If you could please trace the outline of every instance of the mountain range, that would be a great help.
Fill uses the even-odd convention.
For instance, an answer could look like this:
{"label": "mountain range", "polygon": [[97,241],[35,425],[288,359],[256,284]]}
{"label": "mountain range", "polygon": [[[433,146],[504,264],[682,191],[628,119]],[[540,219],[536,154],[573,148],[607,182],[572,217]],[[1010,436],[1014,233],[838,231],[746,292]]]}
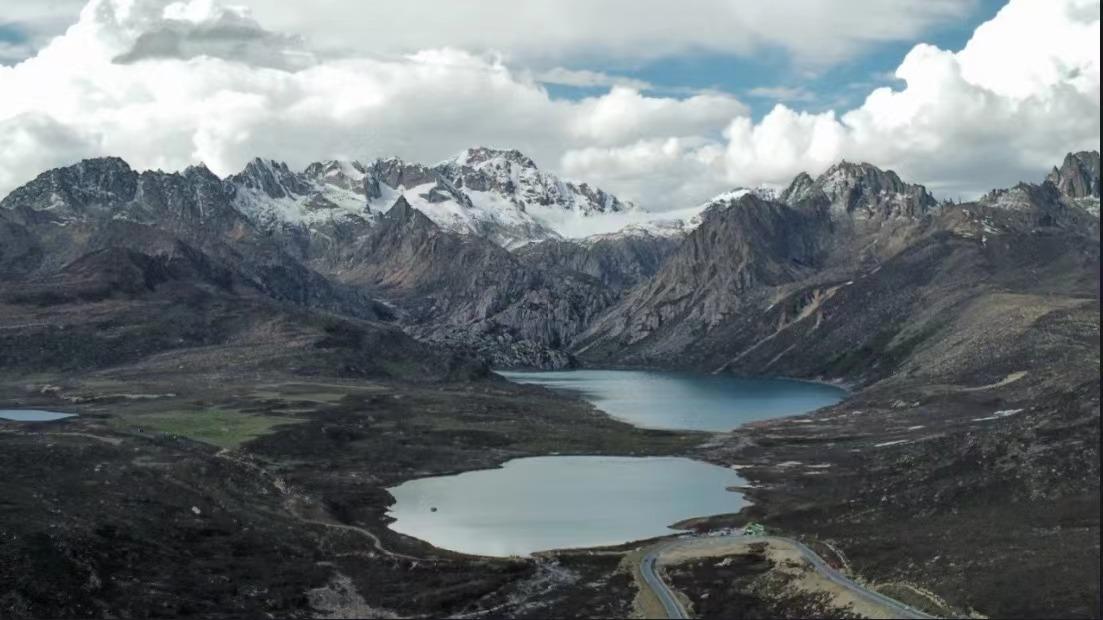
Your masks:
{"label": "mountain range", "polygon": [[[941,303],[962,303],[1005,276],[1013,289],[1064,283],[1088,291],[1098,237],[1099,153],[1073,153],[1040,184],[993,191],[974,203],[939,203],[923,188],[871,165],[840,162],[816,178],[801,173],[780,195],[766,190],[728,192],[701,206],[699,216],[672,226],[590,185],[567,183],[541,170],[521,152],[475,148],[433,167],[391,159],[369,163],[328,161],[294,172],[281,163],[256,158],[242,172],[221,180],[201,165],[178,173],[136,172],[118,158],[96,159],[45,172],[0,201],[0,274],[26,299],[105,298],[156,293],[160,281],[178,279],[226,294],[246,294],[402,328],[413,337],[498,366],[561,367],[579,363],[659,365],[670,363],[712,371],[764,371],[831,378],[851,372],[794,345],[811,334],[836,358],[855,346],[876,359],[911,333],[937,334],[940,317],[909,316],[926,309],[921,286],[938,286]],[[571,238],[571,222],[600,221],[615,232]],[[1048,276],[1022,281],[1022,261]],[[615,218],[634,213],[636,225]],[[946,260],[968,266],[947,270]],[[1082,263],[1079,275],[1065,263]],[[882,366],[871,378],[893,371]],[[847,305],[863,303],[857,315]],[[873,294],[886,287],[898,293]]]}
{"label": "mountain range", "polygon": [[[77,445],[72,467],[40,456],[50,431],[5,430],[14,471],[73,472],[83,490],[89,454],[115,459],[116,470],[157,485],[173,472],[194,477],[158,497],[178,519],[200,515],[174,503],[184,487],[205,498],[217,486],[260,533],[273,526],[272,513],[299,515],[276,539],[291,542],[326,513],[385,532],[386,484],[432,473],[493,466],[510,457],[559,451],[636,454],[674,441],[698,447],[657,449],[736,467],[752,483],[747,515],[839,544],[860,574],[931,588],[957,605],[1013,616],[1090,615],[1099,532],[1100,162],[1098,152],[1072,152],[1046,176],[964,202],[937,201],[927,189],[868,163],[839,162],[816,177],[801,173],[783,191],[737,188],[664,220],[592,186],[561,181],[518,152],[476,148],[432,167],[391,158],[370,163],[322,161],[299,171],[261,158],[223,179],[201,165],[178,172],[136,171],[119,158],[100,158],[46,171],[0,200],[0,368],[9,399],[81,405],[85,432],[109,432]],[[630,428],[532,387],[503,386],[489,369],[571,367],[664,369],[829,381],[852,388],[846,401],[811,415],[768,421],[704,438]],[[124,492],[111,519],[151,519],[119,533],[75,521],[71,530],[0,547],[0,568],[22,580],[12,607],[72,616],[73,605],[35,594],[55,564],[72,573],[65,600],[84,601],[105,557],[122,567],[177,567],[176,557],[160,563],[166,540],[190,552],[198,539],[211,559],[252,535],[259,541],[249,557],[266,557],[273,540],[226,522],[226,538],[174,538],[183,527],[126,504],[134,499]],[[151,420],[180,408],[210,416],[209,391],[223,403],[271,414],[311,407],[310,420],[233,453],[130,429],[118,435],[99,407],[150,400]],[[439,616],[442,608],[418,598],[443,570],[496,572],[500,567],[451,559],[424,568],[413,597],[387,598],[388,607]],[[266,472],[246,495],[238,477],[207,474],[239,466],[254,477],[268,457],[272,468],[313,492],[272,496]],[[368,555],[348,566],[406,584],[407,565]],[[457,610],[492,588],[479,581],[462,597],[446,579],[438,590]],[[27,514],[40,514],[42,480],[20,482]],[[106,485],[91,493],[60,494],[98,515]],[[304,577],[287,580],[287,609],[301,609]],[[126,386],[102,403],[81,395],[100,385]],[[337,396],[317,393],[327,381],[342,381]],[[273,398],[273,386],[299,394],[289,402]],[[246,580],[257,568],[228,560]],[[147,474],[172,453],[177,465]],[[373,601],[405,589],[364,592]],[[559,572],[538,563],[519,570]],[[129,440],[148,455],[134,458]],[[209,596],[205,581],[193,601]],[[305,560],[279,567],[315,567]],[[119,589],[115,602],[135,599]]]}

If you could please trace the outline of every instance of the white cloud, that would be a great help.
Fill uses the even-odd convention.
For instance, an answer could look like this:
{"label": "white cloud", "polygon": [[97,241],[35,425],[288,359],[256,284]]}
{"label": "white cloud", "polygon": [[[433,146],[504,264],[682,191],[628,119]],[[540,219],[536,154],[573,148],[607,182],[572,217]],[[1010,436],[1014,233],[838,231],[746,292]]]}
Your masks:
{"label": "white cloud", "polygon": [[618,86],[638,90],[647,90],[654,87],[646,81],[589,70],[574,70],[558,67],[540,73],[536,76],[537,80],[544,83],[580,87],[599,87]]}
{"label": "white cloud", "polygon": [[[201,160],[220,175],[235,172],[255,155],[283,159],[296,167],[328,157],[369,158],[394,154],[421,161],[435,161],[478,144],[521,148],[546,167],[555,169],[565,149],[662,137],[716,134],[734,116],[746,113],[746,107],[732,96],[712,93],[681,99],[648,96],[621,85],[602,95],[575,101],[553,100],[529,71],[513,71],[498,58],[452,49],[425,50],[402,57],[311,58],[296,68],[266,61],[296,47],[296,42],[263,29],[242,10],[227,11],[205,0],[177,4],[160,0],[92,0],[78,23],[32,58],[16,66],[0,68],[0,135],[17,136],[25,147],[0,149],[0,193],[50,167],[93,154],[118,155],[140,168],[178,169]],[[141,47],[149,33],[174,32],[169,47]],[[252,45],[251,52],[234,57],[226,51]]]}
{"label": "white cloud", "polygon": [[[631,62],[695,52],[748,55],[767,47],[785,49],[804,65],[821,66],[844,60],[882,41],[911,41],[933,27],[960,19],[976,5],[976,0],[821,0],[813,4],[802,0],[690,0],[681,3],[664,0],[480,0],[474,3],[445,0],[318,0],[303,3],[281,0],[246,0],[261,22],[280,32],[306,36],[317,45],[354,54],[403,55],[430,48],[451,47],[477,52],[500,52],[521,63],[553,66],[565,61],[612,57]],[[33,26],[37,32],[59,34],[63,24],[73,20],[84,0],[5,0],[4,19]]]}
{"label": "white cloud", "polygon": [[7,0],[0,12],[0,65],[13,64],[31,56],[54,36],[60,34],[73,21],[86,0],[11,1]]}
{"label": "white cloud", "polygon": [[5,64],[13,64],[28,57],[33,54],[34,48],[31,44],[24,42],[16,43],[0,41],[0,65]]}
{"label": "white cloud", "polygon": [[804,63],[821,66],[852,56],[878,42],[912,40],[935,25],[948,23],[967,14],[976,0],[821,0],[812,4],[804,0],[689,0],[681,3],[664,0],[480,0],[471,3],[443,0],[373,0],[369,6],[352,0],[314,0],[310,2],[288,2],[284,0],[249,0],[261,22],[281,31],[301,33],[317,42],[361,52],[406,54],[425,48],[454,47],[478,52],[499,51],[522,63],[612,57],[635,61],[691,52],[750,54],[767,46],[785,49]]}
{"label": "white cloud", "polygon": [[[203,160],[219,174],[234,172],[253,156],[276,157],[298,167],[322,158],[369,158],[393,154],[430,162],[478,144],[522,149],[542,165],[664,211],[700,203],[713,194],[737,185],[784,184],[802,169],[815,174],[839,159],[867,160],[954,197],[1041,176],[1069,150],[1099,147],[1099,4],[1088,0],[1014,0],[956,53],[918,44],[894,72],[901,86],[874,89],[859,108],[810,115],[780,104],[756,123],[735,96],[705,92],[682,98],[652,96],[603,74],[560,71],[559,80],[611,84],[608,93],[576,101],[550,99],[535,70],[516,70],[500,56],[450,48],[425,49],[399,56],[372,55],[316,56],[300,40],[261,28],[245,11],[223,9],[209,0],[92,0],[74,26],[26,62],[0,70],[0,194],[51,166],[93,155],[119,155],[138,167],[177,169]],[[818,33],[855,19],[850,11],[835,15],[801,4],[822,22],[818,30],[801,15],[783,37],[823,39],[812,45],[841,50],[847,46]],[[451,2],[405,31],[414,41],[457,16]],[[738,19],[765,24],[789,4],[779,0],[745,6]],[[655,17],[635,6],[620,15],[627,27],[644,29]],[[895,36],[906,26],[892,23],[882,31],[855,34],[859,41]],[[396,16],[379,10],[378,20],[353,20],[371,30],[407,14],[396,8]],[[540,4],[520,3],[510,18],[529,24]],[[665,14],[674,33],[699,12],[679,10],[684,16]],[[311,2],[321,16],[335,6],[335,0]],[[602,15],[618,3],[586,3]],[[730,7],[709,14],[717,24],[727,20]],[[551,21],[548,37],[571,37]],[[882,14],[880,2],[866,8],[871,20]],[[950,11],[946,3],[922,3],[933,11]],[[166,33],[167,39],[149,44],[149,33]],[[463,6],[485,17],[482,2]],[[583,11],[569,1],[563,11]]]}
{"label": "white cloud", "polygon": [[817,98],[814,93],[801,87],[793,87],[775,86],[773,87],[756,87],[749,90],[747,94],[753,97],[760,98],[769,99],[781,102],[789,101],[804,102],[813,101]]}
{"label": "white cloud", "polygon": [[623,197],[656,210],[669,211],[697,204],[727,187],[722,147],[714,141],[701,138],[653,138],[613,147],[589,147],[567,151],[562,158],[562,168],[568,175],[596,179],[604,186],[615,188]]}
{"label": "white cloud", "polygon": [[715,131],[734,116],[742,116],[750,113],[747,107],[729,95],[716,93],[704,93],[681,99],[650,97],[630,88],[614,87],[606,95],[582,100],[575,106],[578,112],[570,121],[569,135],[590,144],[606,145],[619,144],[647,137],[662,137],[706,134]]}
{"label": "white cloud", "polygon": [[[973,197],[993,187],[1005,187],[1021,180],[1037,181],[1069,151],[1100,148],[1099,3],[1093,0],[1013,0],[991,20],[980,27],[965,47],[956,53],[923,44],[915,46],[895,72],[903,88],[881,87],[871,92],[861,106],[845,112],[803,113],[779,104],[756,124],[744,115],[731,120],[724,134],[722,159],[715,157],[717,142],[684,151],[679,159],[687,163],[683,172],[715,180],[719,169],[729,185],[783,185],[801,170],[816,174],[840,159],[862,160],[896,170],[906,179],[924,183],[945,197]],[[600,152],[601,170],[614,170],[624,177],[634,162],[653,162],[669,155],[668,144],[645,142],[631,147]],[[563,160],[569,163],[596,157],[594,150],[585,150],[577,157],[571,152]],[[653,167],[641,163],[640,172],[646,175]],[[684,179],[680,187],[697,185]]]}

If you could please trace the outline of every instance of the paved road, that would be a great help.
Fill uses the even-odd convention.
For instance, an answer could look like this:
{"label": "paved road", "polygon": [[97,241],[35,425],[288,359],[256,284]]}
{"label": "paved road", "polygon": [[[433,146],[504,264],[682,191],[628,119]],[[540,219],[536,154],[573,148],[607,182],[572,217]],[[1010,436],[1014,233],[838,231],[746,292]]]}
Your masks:
{"label": "paved road", "polygon": [[687,541],[676,541],[657,546],[647,553],[641,561],[640,570],[645,581],[659,599],[664,608],[667,618],[682,619],[689,617],[684,608],[672,591],[655,572],[655,565],[660,554]]}
{"label": "paved road", "polygon": [[870,590],[851,580],[829,566],[820,556],[803,544],[792,539],[777,537],[748,537],[741,535],[730,535],[711,537],[698,537],[677,540],[656,546],[641,559],[640,570],[645,581],[658,597],[664,608],[668,618],[689,618],[688,614],[671,589],[655,572],[655,564],[661,554],[677,547],[706,544],[732,538],[739,538],[751,542],[767,542],[771,540],[786,543],[796,548],[818,573],[827,579],[849,590],[859,597],[887,608],[900,618],[915,619],[929,619],[935,617],[912,608],[880,593]]}

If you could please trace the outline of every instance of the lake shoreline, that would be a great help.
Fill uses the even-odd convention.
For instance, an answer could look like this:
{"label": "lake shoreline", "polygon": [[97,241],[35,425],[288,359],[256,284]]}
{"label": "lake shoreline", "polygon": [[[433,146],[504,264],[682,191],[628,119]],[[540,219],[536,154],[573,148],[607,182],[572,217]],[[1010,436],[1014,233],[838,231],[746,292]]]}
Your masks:
{"label": "lake shoreline", "polygon": [[834,382],[783,377],[740,377],[687,371],[596,369],[573,369],[548,371],[494,370],[497,375],[516,384],[535,385],[585,400],[605,415],[643,430],[684,432],[731,433],[746,424],[781,418],[805,415],[824,407],[835,405],[852,395],[847,388]]}
{"label": "lake shoreline", "polygon": [[386,489],[397,500],[387,513],[391,530],[452,552],[491,557],[529,556],[569,548],[594,548],[628,544],[634,541],[675,534],[671,524],[694,519],[701,514],[734,514],[748,505],[743,495],[729,490],[745,482],[737,472],[699,460],[679,456],[643,457],[579,455],[522,457],[508,461],[500,467],[411,480]]}
{"label": "lake shoreline", "polygon": [[[729,434],[745,424],[806,414],[844,399],[848,393],[836,386],[797,379],[747,379],[688,372],[591,369],[541,372],[495,371],[515,386],[534,387],[586,403],[595,413],[643,432],[666,433],[701,433],[703,441],[709,434]],[[566,467],[581,459],[614,459],[626,457],[601,454],[564,454],[555,451],[544,455],[511,459],[490,468],[430,476],[404,481],[385,490],[396,499],[387,510],[388,528],[444,549],[483,556],[494,554],[488,548],[473,546],[469,541],[478,534],[465,534],[462,548],[448,541],[447,530],[469,516],[456,509],[442,506],[448,496],[441,484],[450,492],[476,478],[507,480],[511,469],[533,462]],[[629,543],[633,540],[675,534],[679,523],[696,522],[723,514],[736,515],[752,503],[740,489],[748,488],[748,482],[734,469],[724,467],[722,474],[730,480],[701,494],[724,502],[738,496],[738,505],[692,507],[693,502],[706,501],[701,497],[685,497],[677,504],[690,507],[673,515],[661,527],[631,533],[632,517],[663,507],[645,504],[622,515],[620,531],[628,532],[598,540],[572,539],[553,546],[525,548],[526,553]],[[552,486],[533,482],[504,496],[509,499],[487,498],[486,502],[502,501],[500,511],[487,513],[463,526],[476,533],[483,521],[497,523],[496,537],[502,537],[505,525],[498,521],[514,510],[507,502],[532,491],[534,485],[538,493],[524,500],[537,506]],[[646,407],[675,416],[663,425],[649,425],[631,410]],[[411,507],[411,488],[437,489],[438,497],[417,509]],[[707,466],[707,462],[688,455],[661,457],[635,453],[631,456],[638,464],[667,458]],[[683,409],[705,411],[714,415],[706,420],[677,417],[675,412]],[[571,484],[578,487],[602,478],[610,473],[599,469]],[[577,502],[581,506],[593,506],[601,504],[614,489]],[[544,523],[558,506],[553,505],[528,517]],[[685,482],[667,485],[665,492],[688,486]],[[525,529],[524,521],[517,518],[511,527]],[[683,419],[693,425],[677,426]]]}

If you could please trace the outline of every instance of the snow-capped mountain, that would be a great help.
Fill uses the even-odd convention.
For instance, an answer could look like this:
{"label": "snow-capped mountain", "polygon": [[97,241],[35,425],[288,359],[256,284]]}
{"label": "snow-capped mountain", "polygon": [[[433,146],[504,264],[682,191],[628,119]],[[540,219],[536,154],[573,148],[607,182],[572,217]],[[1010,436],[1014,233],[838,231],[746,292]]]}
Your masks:
{"label": "snow-capped mountain", "polygon": [[519,210],[528,214],[538,221],[556,220],[566,213],[578,217],[627,212],[637,210],[634,205],[620,201],[617,197],[585,183],[579,184],[564,181],[551,174],[541,171],[531,159],[517,150],[499,150],[480,147],[466,150],[456,157],[438,164],[434,169],[455,187],[464,190],[475,204],[485,203],[488,208],[499,208],[498,202],[503,198]]}
{"label": "snow-capped mountain", "polygon": [[234,203],[240,211],[259,225],[312,225],[333,220],[352,219],[367,222],[371,216],[370,204],[373,185],[370,181],[368,168],[359,163],[332,161],[312,164],[302,173],[292,172],[285,163],[257,158],[250,162],[242,172],[228,177],[226,183],[232,194]]}
{"label": "snow-capped mountain", "polygon": [[727,206],[746,195],[753,195],[763,200],[776,200],[776,194],[774,190],[762,187],[756,188],[740,187],[723,192],[696,206],[666,212],[659,214],[642,214],[646,217],[630,218],[630,222],[615,231],[588,236],[584,241],[591,242],[620,237],[645,237],[649,236],[675,238],[689,234],[702,223],[705,212],[711,208]]}
{"label": "snow-capped mountain", "polygon": [[937,203],[923,186],[905,183],[894,171],[881,169],[871,164],[842,161],[833,165],[816,179],[805,173],[799,174],[778,198],[792,207],[801,203],[822,204],[826,206],[833,219],[866,220],[875,218],[912,217],[919,215]]}
{"label": "snow-capped mountain", "polygon": [[293,172],[283,163],[260,159],[252,160],[242,172],[227,178],[237,207],[259,225],[313,227],[325,223],[347,221],[369,224],[386,211],[401,197],[443,229],[454,232],[480,235],[508,248],[546,239],[584,237],[591,231],[609,232],[656,218],[602,190],[584,183],[574,184],[540,170],[532,160],[517,150],[498,150],[480,147],[466,150],[458,156],[431,167],[394,158],[379,160],[369,164],[352,161],[330,161],[311,164],[302,172]]}

